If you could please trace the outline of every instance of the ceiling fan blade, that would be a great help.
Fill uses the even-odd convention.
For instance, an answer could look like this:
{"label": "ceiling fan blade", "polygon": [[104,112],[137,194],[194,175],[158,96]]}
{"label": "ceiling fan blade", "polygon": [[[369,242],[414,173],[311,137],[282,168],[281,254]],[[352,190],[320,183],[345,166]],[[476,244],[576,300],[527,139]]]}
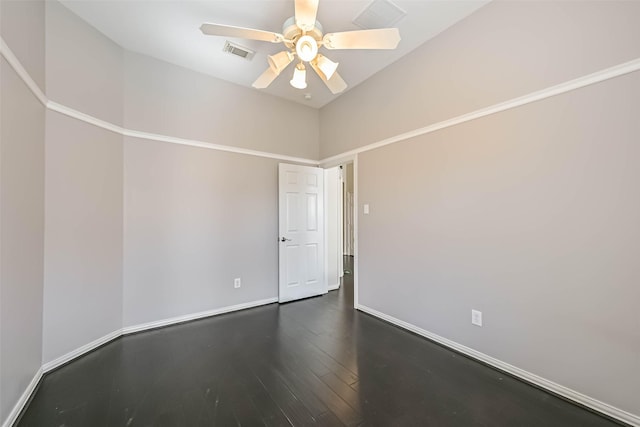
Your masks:
{"label": "ceiling fan blade", "polygon": [[332,33],[326,34],[323,39],[323,45],[329,49],[395,49],[401,39],[398,28],[387,28],[383,29],[363,30]]}
{"label": "ceiling fan blade", "polygon": [[333,94],[337,94],[343,92],[347,87],[346,83],[336,71],[329,80],[325,80],[325,83],[330,90]]}
{"label": "ceiling fan blade", "polygon": [[263,89],[267,87],[275,80],[278,74],[270,67],[265,70],[265,72],[254,81],[252,85],[255,88],[259,89]]}
{"label": "ceiling fan blade", "polygon": [[318,7],[318,0],[295,0],[295,21],[297,26],[304,31],[310,31],[315,27],[316,18]]}
{"label": "ceiling fan blade", "polygon": [[200,29],[203,34],[209,35],[240,38],[278,43],[283,41],[284,39],[283,35],[277,33],[254,29],[219,24],[205,23],[201,25]]}
{"label": "ceiling fan blade", "polygon": [[333,94],[337,94],[343,92],[347,87],[346,83],[337,72],[334,72],[331,78],[327,79],[325,75],[319,68],[316,61],[312,61],[314,62],[310,62],[311,66]]}

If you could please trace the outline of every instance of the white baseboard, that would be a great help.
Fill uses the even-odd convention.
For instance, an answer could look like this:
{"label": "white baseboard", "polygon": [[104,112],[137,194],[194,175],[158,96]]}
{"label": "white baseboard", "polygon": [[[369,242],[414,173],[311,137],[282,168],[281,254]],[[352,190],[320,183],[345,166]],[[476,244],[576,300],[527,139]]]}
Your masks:
{"label": "white baseboard", "polygon": [[203,318],[246,309],[278,302],[278,298],[274,297],[266,299],[195,313],[127,327],[112,332],[51,361],[43,364],[34,377],[17,402],[7,418],[2,425],[2,427],[11,427],[24,407],[28,402],[38,383],[44,374],[53,370],[97,348],[98,347],[124,335],[185,322]]}
{"label": "white baseboard", "polygon": [[43,373],[46,373],[68,362],[93,350],[98,347],[107,343],[121,336],[123,331],[119,329],[95,340],[61,356],[52,361],[43,364],[42,369]]}
{"label": "white baseboard", "polygon": [[336,283],[338,284],[328,286],[328,291],[331,291],[339,289],[340,285],[340,283]]}
{"label": "white baseboard", "polygon": [[160,320],[132,326],[124,327],[122,331],[123,335],[125,335],[142,331],[166,326],[190,321],[203,318],[227,313],[246,309],[278,302],[278,298],[276,297],[250,302],[196,313]]}
{"label": "white baseboard", "polygon": [[32,394],[35,390],[39,382],[43,375],[43,371],[40,367],[29,384],[14,406],[2,425],[4,427],[10,427],[16,422],[19,415],[22,410],[29,400]]}
{"label": "white baseboard", "polygon": [[[388,315],[366,306],[360,304],[355,308],[364,312],[422,336],[523,379],[540,387],[616,419],[635,426],[640,426],[640,417],[556,383],[465,346]],[[277,298],[265,299],[167,319],[128,327],[115,331],[45,364],[39,369],[5,421],[2,426],[9,427],[14,423],[31,396],[44,373],[48,372],[114,339],[124,335],[170,325],[255,307],[278,302]]]}
{"label": "white baseboard", "polygon": [[277,302],[278,297],[234,305],[206,311],[175,317],[122,328],[112,332],[51,361],[43,364],[42,369],[44,374],[107,343],[121,336],[142,331],[148,330],[217,315],[246,309]]}
{"label": "white baseboard", "polygon": [[483,362],[549,391],[603,414],[634,426],[640,426],[640,416],[635,415],[598,400],[534,374],[448,339],[396,318],[361,304],[357,304],[357,309],[436,342],[478,360]]}

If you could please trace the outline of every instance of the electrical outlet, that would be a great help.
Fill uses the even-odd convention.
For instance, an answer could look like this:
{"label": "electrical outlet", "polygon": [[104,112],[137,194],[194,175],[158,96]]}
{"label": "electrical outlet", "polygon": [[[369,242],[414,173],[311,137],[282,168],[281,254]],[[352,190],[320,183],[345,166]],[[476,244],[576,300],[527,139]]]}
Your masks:
{"label": "electrical outlet", "polygon": [[235,278],[234,281],[234,288],[240,288],[241,286],[241,278]]}
{"label": "electrical outlet", "polygon": [[478,326],[482,327],[482,312],[475,310],[472,309],[471,323]]}

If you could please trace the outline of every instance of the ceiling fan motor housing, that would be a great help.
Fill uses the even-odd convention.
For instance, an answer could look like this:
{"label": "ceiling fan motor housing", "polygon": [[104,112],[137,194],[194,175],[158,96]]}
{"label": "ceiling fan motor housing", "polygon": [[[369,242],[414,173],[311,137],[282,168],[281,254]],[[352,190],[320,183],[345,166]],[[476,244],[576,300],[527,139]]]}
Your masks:
{"label": "ceiling fan motor housing", "polygon": [[[295,44],[300,37],[304,35],[302,30],[296,25],[295,21],[295,17],[290,17],[285,21],[283,25],[283,29],[282,33],[285,39],[293,42],[285,42],[285,45],[290,49],[295,49]],[[311,31],[307,31],[306,34],[314,38],[318,42],[322,41],[323,33],[323,28],[320,22],[316,21],[314,27]]]}

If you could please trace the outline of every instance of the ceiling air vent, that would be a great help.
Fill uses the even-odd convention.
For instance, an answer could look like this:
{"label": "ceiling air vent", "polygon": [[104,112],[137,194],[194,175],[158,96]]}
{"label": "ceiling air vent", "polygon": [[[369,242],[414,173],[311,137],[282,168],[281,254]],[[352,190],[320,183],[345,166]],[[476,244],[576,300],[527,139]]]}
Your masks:
{"label": "ceiling air vent", "polygon": [[363,29],[374,29],[387,28],[391,27],[407,14],[405,11],[390,1],[388,0],[373,0],[353,21],[354,24]]}
{"label": "ceiling air vent", "polygon": [[242,58],[247,60],[251,60],[254,56],[255,52],[249,49],[239,45],[231,42],[227,40],[223,48],[223,51],[228,53]]}

